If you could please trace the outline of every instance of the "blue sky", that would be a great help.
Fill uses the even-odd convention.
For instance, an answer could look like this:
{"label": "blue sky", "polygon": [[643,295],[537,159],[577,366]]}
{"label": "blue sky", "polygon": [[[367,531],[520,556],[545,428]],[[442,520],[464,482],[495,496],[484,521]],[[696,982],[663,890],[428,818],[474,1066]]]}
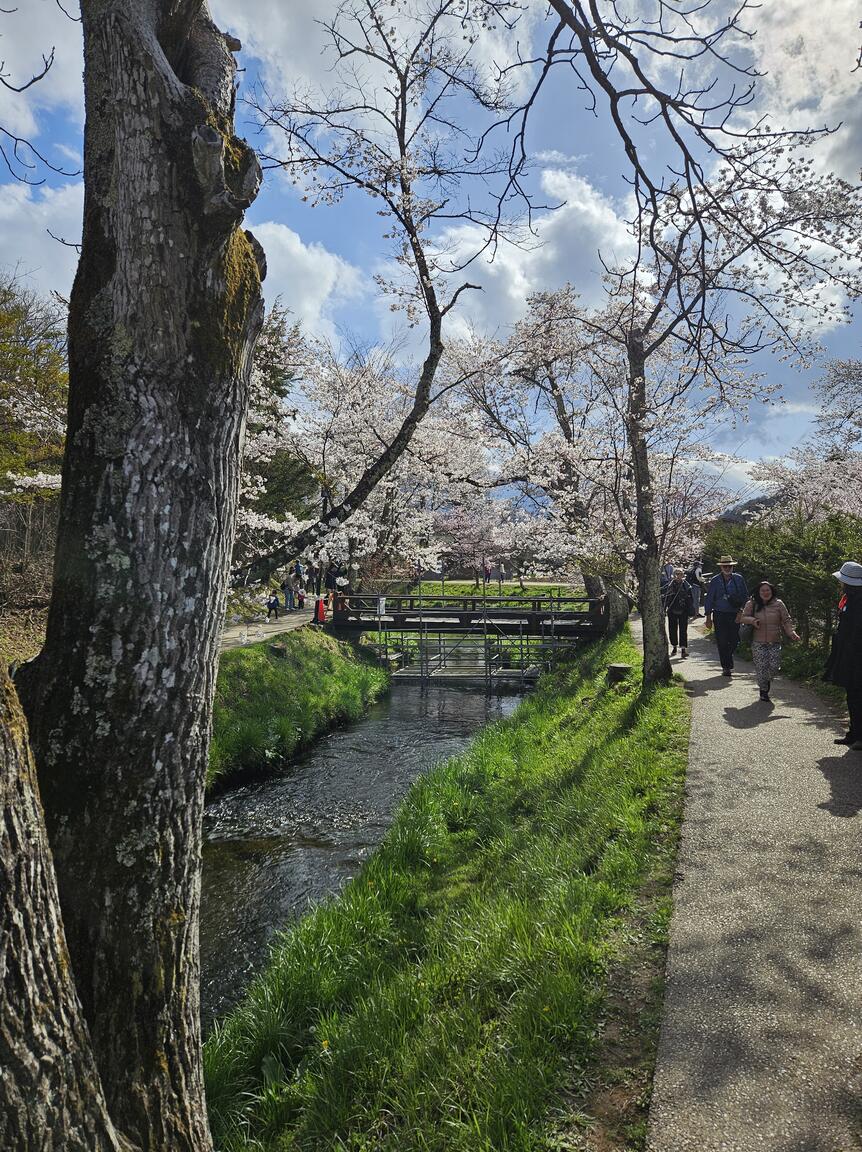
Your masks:
{"label": "blue sky", "polygon": [[[535,184],[566,206],[541,220],[541,246],[529,252],[505,251],[494,265],[470,269],[485,287],[465,308],[475,321],[490,328],[517,320],[527,291],[557,288],[569,278],[587,300],[598,297],[597,248],[608,254],[623,237],[625,163],[605,116],[591,117],[570,77],[559,71],[533,112],[530,145],[536,160]],[[271,298],[278,294],[310,330],[334,336],[349,331],[371,340],[390,333],[390,314],[377,298],[371,275],[385,268],[387,251],[374,210],[357,195],[336,208],[309,208],[281,177],[271,174],[247,221],[267,250],[270,272],[265,288]],[[820,150],[821,165],[855,181],[862,163],[862,105],[858,75],[851,75],[857,49],[858,10],[855,0],[766,0],[748,19],[757,29],[751,59],[769,75],[760,84],[761,104],[779,124],[845,124]],[[19,96],[0,89],[0,124],[31,140],[55,161],[75,169],[81,153],[82,113],[80,26],[66,19],[53,0],[19,0],[15,12],[0,15],[0,52],[9,80],[20,82],[41,66],[41,54],[55,48],[55,64],[42,82]],[[39,289],[69,293],[76,254],[48,237],[47,229],[72,241],[79,237],[82,196],[80,180],[47,175],[44,186],[29,189],[0,171],[0,262],[23,271]],[[244,85],[262,78],[274,94],[295,81],[316,85],[327,78],[322,34],[314,19],[334,10],[334,0],[311,3],[247,0],[241,5],[217,0],[212,5],[217,22],[243,40]],[[784,452],[803,436],[811,415],[810,381],[817,372],[798,373],[768,357],[762,367],[783,384],[786,408],[753,410],[750,424],[716,436],[716,446],[751,459]],[[532,2],[517,34],[523,50],[547,37],[544,4]],[[856,324],[823,334],[826,355],[858,356]],[[501,32],[483,48],[488,60],[501,61],[514,54],[514,36]]]}

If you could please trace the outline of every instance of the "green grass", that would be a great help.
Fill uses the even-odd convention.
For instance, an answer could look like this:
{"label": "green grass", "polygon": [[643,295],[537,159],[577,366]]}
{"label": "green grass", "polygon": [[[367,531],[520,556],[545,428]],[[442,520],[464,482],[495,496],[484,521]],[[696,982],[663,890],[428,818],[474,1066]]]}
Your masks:
{"label": "green grass", "polygon": [[[226,652],[221,657],[217,683],[207,785],[246,773],[275,769],[291,758],[299,748],[336,723],[360,718],[369,702],[387,690],[388,675],[354,648],[313,629],[305,628]],[[283,648],[283,656],[275,656],[269,649],[274,642]]]}
{"label": "green grass", "polygon": [[655,860],[675,842],[687,748],[688,710],[678,683],[641,699],[639,680],[609,688],[603,675],[609,661],[640,662],[626,635],[597,645],[567,669],[546,678],[512,717],[487,727],[464,754],[437,767],[415,783],[380,848],[340,896],[314,909],[281,939],[267,972],[256,980],[243,1004],[215,1030],[205,1049],[207,1092],[216,1146],[223,1152],[347,1149],[357,1152],[536,1152],[554,1147],[553,1121],[574,1067],[587,1066],[595,1049],[607,973],[622,924]]}
{"label": "green grass", "polygon": [[[502,586],[502,591],[496,581],[491,581],[484,587],[484,591],[488,597],[496,598],[503,597],[514,606],[528,606],[537,598],[553,596],[567,596],[584,594],[582,589],[556,583],[529,583],[523,592],[517,582],[505,582]],[[422,581],[421,592],[424,597],[434,598],[444,594],[448,596],[466,596],[481,599],[483,594],[482,586],[477,590],[472,581],[445,581],[445,589],[440,581]],[[390,595],[411,595],[418,596],[419,590],[415,588],[412,592],[394,593]]]}

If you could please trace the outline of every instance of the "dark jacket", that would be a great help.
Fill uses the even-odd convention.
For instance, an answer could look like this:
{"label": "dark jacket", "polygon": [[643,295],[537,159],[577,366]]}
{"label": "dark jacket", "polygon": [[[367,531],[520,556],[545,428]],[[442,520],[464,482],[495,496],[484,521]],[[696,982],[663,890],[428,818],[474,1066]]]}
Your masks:
{"label": "dark jacket", "polygon": [[664,589],[662,593],[662,600],[665,611],[670,615],[687,617],[691,615],[693,610],[693,599],[691,585],[684,579],[678,583],[671,581]]}
{"label": "dark jacket", "polygon": [[862,690],[862,588],[849,590],[846,603],[839,615],[838,627],[832,641],[832,647],[824,674],[824,679],[848,690]]}

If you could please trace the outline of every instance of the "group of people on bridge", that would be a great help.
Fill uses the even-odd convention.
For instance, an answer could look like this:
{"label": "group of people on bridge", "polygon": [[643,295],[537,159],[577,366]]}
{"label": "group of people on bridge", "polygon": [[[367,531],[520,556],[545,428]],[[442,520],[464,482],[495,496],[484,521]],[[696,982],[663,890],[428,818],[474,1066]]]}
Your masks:
{"label": "group of people on bridge", "polygon": [[[750,640],[756,679],[761,701],[769,702],[772,683],[780,670],[782,647],[786,640],[799,641],[789,611],[772,579],[761,577],[751,593],[733,557],[723,554],[718,561],[718,571],[710,578],[704,601],[704,621],[707,631],[714,630],[722,676],[733,676],[734,656],[741,639]],[[848,560],[833,574],[840,584],[841,592],[838,607],[838,626],[824,673],[824,679],[845,689],[850,723],[847,734],[835,742],[862,751],[862,564]],[[672,657],[680,647],[683,659],[688,655],[688,621],[700,616],[699,607],[703,584],[702,561],[694,560],[687,572],[681,567],[665,563],[661,575],[661,591],[663,607],[667,618]]]}

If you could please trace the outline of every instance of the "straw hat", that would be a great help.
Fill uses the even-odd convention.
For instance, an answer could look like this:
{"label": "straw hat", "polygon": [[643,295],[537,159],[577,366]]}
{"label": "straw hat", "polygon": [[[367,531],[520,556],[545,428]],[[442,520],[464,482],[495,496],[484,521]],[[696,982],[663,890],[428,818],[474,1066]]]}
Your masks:
{"label": "straw hat", "polygon": [[862,586],[862,564],[850,561],[843,564],[839,571],[832,574],[844,584],[850,586]]}
{"label": "straw hat", "polygon": [[738,563],[731,556],[727,555],[721,555],[718,561],[719,566],[724,564],[731,565],[735,565]]}

